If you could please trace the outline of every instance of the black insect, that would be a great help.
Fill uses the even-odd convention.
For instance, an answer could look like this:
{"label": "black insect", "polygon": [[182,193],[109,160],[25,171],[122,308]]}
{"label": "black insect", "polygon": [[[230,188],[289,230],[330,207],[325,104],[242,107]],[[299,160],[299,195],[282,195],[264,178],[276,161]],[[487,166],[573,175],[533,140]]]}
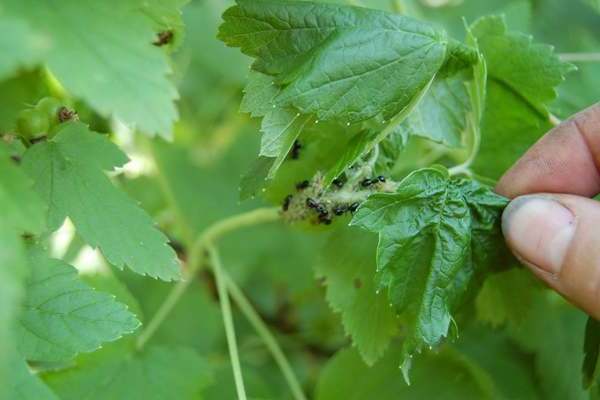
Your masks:
{"label": "black insect", "polygon": [[372,180],[372,179],[367,178],[362,181],[361,182],[361,186],[367,188],[365,187],[369,187],[375,183],[376,183],[376,180]]}
{"label": "black insect", "polygon": [[342,188],[344,186],[345,182],[345,180],[341,177],[335,178],[332,182],[333,185],[339,188]]}
{"label": "black insect", "polygon": [[174,37],[174,35],[173,31],[170,30],[166,31],[158,32],[156,40],[152,44],[158,47],[163,46],[172,42]]}
{"label": "black insect", "polygon": [[291,201],[293,197],[291,194],[287,196],[286,196],[283,202],[282,206],[282,210],[284,211],[288,211]]}
{"label": "black insect", "polygon": [[296,140],[293,145],[292,149],[290,151],[290,158],[294,160],[297,160],[300,156],[300,152],[303,146],[302,145],[298,140]]}
{"label": "black insect", "polygon": [[339,206],[334,207],[333,212],[335,215],[340,216],[344,214],[348,209],[346,206],[342,205],[337,205]]}
{"label": "black insect", "polygon": [[319,215],[321,216],[326,215],[324,216],[328,215],[328,212],[325,206],[321,204],[318,204],[315,210],[316,210]]}
{"label": "black insect", "polygon": [[328,214],[320,214],[319,217],[319,222],[326,225],[330,225],[332,222],[332,221]]}
{"label": "black insect", "polygon": [[386,182],[386,178],[383,176],[381,175],[377,177],[377,180],[382,183]]}
{"label": "black insect", "polygon": [[358,202],[354,202],[356,203],[352,203],[349,207],[348,210],[352,213],[356,212],[357,208],[358,210],[359,204]]}
{"label": "black insect", "polygon": [[301,190],[305,189],[309,186],[309,182],[307,179],[296,184],[296,188],[297,190]]}
{"label": "black insect", "polygon": [[306,200],[306,204],[309,208],[316,209],[319,205],[315,200],[311,198],[307,198]]}

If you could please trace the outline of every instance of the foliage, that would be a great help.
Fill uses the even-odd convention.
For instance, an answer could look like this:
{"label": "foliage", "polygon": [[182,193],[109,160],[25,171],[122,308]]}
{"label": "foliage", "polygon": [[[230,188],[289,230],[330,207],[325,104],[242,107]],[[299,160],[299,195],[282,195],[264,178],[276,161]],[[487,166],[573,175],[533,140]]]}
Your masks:
{"label": "foliage", "polygon": [[499,230],[500,216],[508,200],[494,193],[493,182],[557,120],[597,101],[600,18],[596,1],[525,0],[453,1],[406,0],[394,1],[183,0],[63,1],[4,0],[0,2],[0,388],[0,399],[264,399],[527,398],[586,399],[598,396],[599,325],[538,284],[507,252]]}

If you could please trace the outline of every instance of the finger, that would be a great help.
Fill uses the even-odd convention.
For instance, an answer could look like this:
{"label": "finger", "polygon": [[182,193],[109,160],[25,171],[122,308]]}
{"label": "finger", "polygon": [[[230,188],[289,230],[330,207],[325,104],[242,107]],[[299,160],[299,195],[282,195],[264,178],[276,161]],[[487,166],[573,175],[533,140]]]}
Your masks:
{"label": "finger", "polygon": [[497,192],[510,198],[525,194],[545,192],[556,193],[570,193],[590,197],[600,192],[600,125],[600,103],[583,111],[556,127],[538,141],[500,180],[496,188]]}
{"label": "finger", "polygon": [[522,196],[510,203],[503,215],[503,230],[508,244],[517,257],[540,278],[572,302],[596,318],[600,320],[600,203],[583,197],[560,194]]}

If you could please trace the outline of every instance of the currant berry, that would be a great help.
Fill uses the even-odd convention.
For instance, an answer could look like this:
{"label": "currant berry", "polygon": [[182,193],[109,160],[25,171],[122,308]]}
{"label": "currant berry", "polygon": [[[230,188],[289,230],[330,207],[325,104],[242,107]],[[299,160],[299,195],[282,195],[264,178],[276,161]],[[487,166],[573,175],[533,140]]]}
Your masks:
{"label": "currant berry", "polygon": [[34,109],[27,109],[20,112],[17,118],[17,132],[23,137],[27,139],[34,139],[43,136],[48,132],[50,125],[47,116],[39,111]]}
{"label": "currant berry", "polygon": [[59,122],[59,112],[63,105],[58,99],[51,97],[45,97],[39,101],[35,107],[36,110],[43,114],[47,116],[49,123],[50,127],[56,126]]}

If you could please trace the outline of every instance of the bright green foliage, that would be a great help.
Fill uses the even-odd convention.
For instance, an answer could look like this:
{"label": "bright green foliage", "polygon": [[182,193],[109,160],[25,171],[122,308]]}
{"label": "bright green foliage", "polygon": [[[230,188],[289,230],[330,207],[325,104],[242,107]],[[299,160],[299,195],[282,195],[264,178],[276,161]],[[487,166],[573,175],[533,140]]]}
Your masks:
{"label": "bright green foliage", "polygon": [[[7,381],[6,377],[12,367],[12,358],[14,354],[14,331],[20,302],[24,295],[24,285],[28,272],[28,266],[23,244],[19,235],[26,232],[34,234],[42,232],[44,225],[44,205],[32,188],[33,184],[23,172],[10,160],[8,150],[2,141],[0,145],[0,208],[0,380]],[[0,397],[6,388],[0,386]]]}
{"label": "bright green foliage", "polygon": [[[407,18],[365,9],[299,2],[263,2],[241,1],[224,14],[225,24],[220,27],[220,38],[229,45],[240,47],[244,53],[257,58],[253,69],[276,77],[278,84],[286,85],[276,100],[277,105],[292,105],[305,113],[316,114],[317,118],[325,120],[333,118],[351,122],[358,122],[382,113],[389,118],[404,108],[416,93],[428,83],[445,61],[447,40],[441,33],[426,25]],[[306,18],[309,13],[316,18]]]}
{"label": "bright green foliage", "polygon": [[[600,16],[592,0],[488,0],[484,1],[294,0],[3,0],[0,9],[0,399],[224,400],[236,398],[241,383],[231,370],[240,365],[248,399],[587,399],[599,398],[597,324],[579,312],[543,286],[505,250],[498,223],[506,201],[490,189],[507,168],[556,121],[598,101],[598,62],[589,62],[600,50]],[[221,313],[212,263],[203,258],[207,245],[203,238],[219,249],[233,307]],[[233,319],[240,360],[229,356],[222,317]],[[81,122],[59,122],[56,108],[66,106]],[[567,76],[572,67],[559,59],[572,60],[580,70]]]}
{"label": "bright green foliage", "polygon": [[8,76],[13,74],[17,67],[30,66],[37,62],[40,56],[49,46],[48,40],[41,35],[34,34],[24,21],[2,15],[2,10],[0,7],[0,53],[3,56],[0,60],[0,79],[4,79]]}
{"label": "bright green foliage", "polygon": [[582,371],[584,380],[584,387],[587,388],[596,383],[596,381],[600,372],[598,368],[598,363],[600,355],[600,323],[592,317],[589,317],[586,326],[584,345],[584,358]]}
{"label": "bright green foliage", "polygon": [[474,167],[479,173],[492,178],[497,178],[530,146],[545,132],[551,128],[547,105],[556,98],[556,88],[564,79],[565,74],[572,70],[573,66],[560,61],[550,46],[533,43],[531,37],[519,33],[509,32],[502,17],[485,17],[474,23],[470,30],[477,41],[480,50],[485,58],[488,69],[487,80],[487,93],[481,129],[482,135],[481,147]]}
{"label": "bright green foliage", "polygon": [[[531,308],[535,299],[536,292],[536,282],[530,272],[520,268],[516,268],[505,271],[489,276],[485,281],[477,297],[475,302],[478,318],[482,321],[489,323],[492,327],[497,328],[507,325],[513,329],[518,329],[527,319],[531,317]],[[537,288],[538,292],[542,288]]]}
{"label": "bright green foliage", "polygon": [[191,0],[145,0],[140,1],[142,11],[152,20],[154,30],[158,32],[173,32],[173,37],[168,45],[173,49],[179,47],[183,41],[184,31],[184,23],[182,19],[182,8]]}
{"label": "bright green foliage", "polygon": [[31,259],[32,273],[27,283],[26,294],[17,332],[19,350],[28,360],[57,362],[68,360],[80,352],[90,352],[99,348],[102,343],[115,340],[126,334],[133,332],[141,323],[131,314],[123,304],[116,302],[112,296],[96,291],[79,280],[75,269],[60,261],[49,259],[42,255],[36,254]]}
{"label": "bright green foliage", "polygon": [[372,367],[367,367],[362,361],[358,353],[352,350],[344,350],[338,353],[325,368],[317,385],[316,400],[360,400],[367,399],[392,400],[401,398],[412,399],[489,399],[494,398],[491,392],[490,382],[485,377],[481,377],[460,355],[450,351],[445,351],[435,356],[424,357],[414,369],[413,376],[413,382],[410,386],[398,378],[398,367],[397,360],[401,352],[397,348],[387,353],[385,357]]}
{"label": "bright green foliage", "polygon": [[0,170],[3,172],[0,175],[0,214],[1,226],[6,229],[12,229],[19,233],[26,233],[39,234],[43,229],[45,224],[44,219],[45,206],[33,189],[33,183],[22,170],[15,165],[10,159],[8,150],[3,143],[0,143]]}
{"label": "bright green foliage", "polygon": [[155,39],[152,22],[139,11],[137,0],[120,1],[70,0],[56,3],[31,0],[9,0],[5,3],[7,15],[26,23],[36,34],[45,38],[51,44],[43,60],[69,92],[84,99],[104,116],[113,115],[149,134],[159,134],[165,137],[170,137],[172,123],[178,117],[174,104],[177,93],[167,76],[171,70],[166,57],[162,50],[150,45]]}
{"label": "bright green foliage", "polygon": [[383,355],[397,329],[398,321],[384,293],[376,293],[374,285],[376,241],[364,234],[358,234],[353,230],[345,229],[334,233],[322,251],[323,255],[321,260],[316,269],[317,274],[325,278],[327,286],[327,298],[333,309],[342,314],[342,321],[346,331],[351,337],[361,355],[367,364],[371,365]]}
{"label": "bright green foliage", "polygon": [[205,360],[196,355],[194,351],[184,348],[153,347],[140,354],[129,354],[112,350],[114,354],[103,354],[111,351],[101,352],[85,358],[77,367],[52,375],[46,379],[50,387],[64,400],[78,400],[83,398],[91,400],[118,399],[143,400],[169,400],[173,399],[196,400],[200,398],[201,391],[211,383],[211,371]]}
{"label": "bright green foliage", "polygon": [[584,358],[583,352],[586,317],[582,312],[565,303],[557,294],[547,291],[542,291],[535,297],[531,310],[530,317],[522,323],[519,329],[509,331],[521,347],[535,354],[535,372],[538,379],[543,399],[557,400],[566,398],[573,399],[589,399],[588,394],[582,386],[583,376],[581,369]]}
{"label": "bright green foliage", "polygon": [[113,186],[103,171],[110,170],[127,162],[127,157],[113,144],[104,137],[88,130],[85,125],[78,123],[70,123],[60,130],[56,137],[50,141],[33,146],[24,155],[23,166],[35,181],[37,191],[47,203],[51,205],[48,216],[48,223],[52,231],[60,226],[67,216],[72,220],[78,232],[91,246],[99,247],[109,262],[120,268],[127,266],[138,273],[166,280],[178,279],[180,273],[178,264],[174,251],[167,245],[165,236],[156,229],[148,215],[140,209],[125,195]]}
{"label": "bright green foliage", "polygon": [[436,346],[446,336],[453,320],[452,314],[462,302],[475,277],[485,270],[496,259],[498,243],[498,221],[500,213],[507,203],[506,199],[493,193],[490,189],[473,181],[450,178],[446,170],[434,168],[417,170],[401,182],[396,193],[372,195],[361,207],[352,220],[352,224],[380,234],[377,255],[377,287],[387,290],[390,301],[405,318],[408,331],[404,346],[405,358],[426,346]]}
{"label": "bright green foliage", "polygon": [[465,76],[455,75],[448,77],[435,79],[426,95],[402,125],[401,129],[406,129],[408,134],[424,137],[451,147],[459,147],[462,143],[467,123],[467,114],[470,110],[470,104],[466,84]]}
{"label": "bright green foliage", "polygon": [[9,382],[8,387],[8,394],[6,398],[12,400],[60,400],[38,377],[33,375],[29,370],[25,362],[21,359],[16,357],[11,363],[11,372],[9,378],[6,382]]}

